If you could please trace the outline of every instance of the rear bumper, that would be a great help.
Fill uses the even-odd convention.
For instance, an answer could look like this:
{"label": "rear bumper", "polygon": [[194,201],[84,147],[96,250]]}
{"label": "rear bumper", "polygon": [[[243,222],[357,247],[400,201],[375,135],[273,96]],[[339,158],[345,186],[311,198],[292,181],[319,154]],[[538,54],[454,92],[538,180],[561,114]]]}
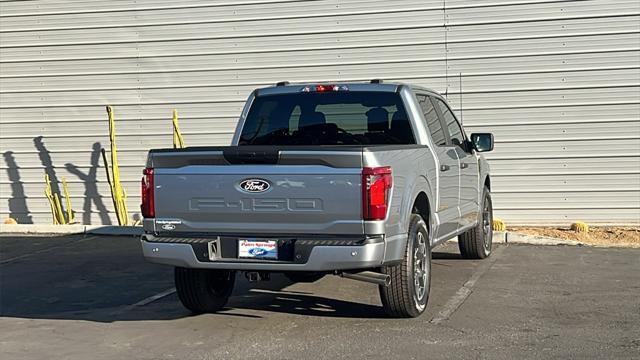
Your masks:
{"label": "rear bumper", "polygon": [[144,258],[149,262],[189,268],[265,271],[325,271],[359,269],[376,267],[383,265],[385,250],[385,241],[366,243],[361,245],[331,246],[316,245],[311,250],[306,262],[302,263],[285,261],[249,261],[242,259],[221,259],[209,261],[202,261],[196,255],[192,244],[181,242],[155,242],[152,235],[143,235],[141,241]]}

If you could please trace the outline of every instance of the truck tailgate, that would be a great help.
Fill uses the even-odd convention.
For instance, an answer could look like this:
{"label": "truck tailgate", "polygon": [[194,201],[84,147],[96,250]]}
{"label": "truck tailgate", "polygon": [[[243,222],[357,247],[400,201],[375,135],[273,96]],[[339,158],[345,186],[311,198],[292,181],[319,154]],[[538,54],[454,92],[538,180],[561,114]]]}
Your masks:
{"label": "truck tailgate", "polygon": [[[154,154],[155,210],[155,227],[157,232],[186,232],[267,236],[271,234],[323,234],[350,235],[363,234],[361,180],[361,152],[323,154],[318,152],[279,151],[274,164],[248,163],[257,161],[233,161],[241,164],[230,163],[220,152],[198,153],[185,153],[172,152],[164,154],[166,162],[161,160],[163,154]],[[171,166],[162,167],[163,163]]]}

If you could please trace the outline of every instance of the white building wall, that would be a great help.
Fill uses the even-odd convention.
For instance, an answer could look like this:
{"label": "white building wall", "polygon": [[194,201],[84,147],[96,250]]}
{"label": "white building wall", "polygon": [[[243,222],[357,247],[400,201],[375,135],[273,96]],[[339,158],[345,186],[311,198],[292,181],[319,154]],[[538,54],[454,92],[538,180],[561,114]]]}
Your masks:
{"label": "white building wall", "polygon": [[76,218],[92,224],[115,222],[109,189],[97,150],[109,146],[105,104],[114,105],[121,174],[132,214],[138,211],[139,180],[148,148],[171,146],[171,108],[178,108],[186,145],[227,145],[243,102],[251,89],[281,81],[367,80],[373,78],[411,82],[445,92],[454,107],[460,107],[460,77],[462,72],[463,122],[468,131],[494,131],[497,149],[490,155],[495,213],[509,223],[566,223],[578,219],[594,223],[640,223],[640,1],[550,1],[441,1],[272,1],[266,0],[177,2],[172,0],[100,1],[31,1],[0,1],[0,152],[5,156],[0,165],[0,218],[11,216],[22,222],[50,223],[50,209],[43,192],[45,170],[58,180],[67,177]]}

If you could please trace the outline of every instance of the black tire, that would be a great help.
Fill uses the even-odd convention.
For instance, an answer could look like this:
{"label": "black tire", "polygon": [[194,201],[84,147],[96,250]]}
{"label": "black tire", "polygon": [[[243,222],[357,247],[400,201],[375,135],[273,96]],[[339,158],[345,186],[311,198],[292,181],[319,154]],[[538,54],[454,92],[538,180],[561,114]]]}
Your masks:
{"label": "black tire", "polygon": [[325,273],[311,272],[285,272],[284,275],[291,281],[297,283],[312,283],[317,281],[321,279],[326,275]]}
{"label": "black tire", "polygon": [[383,267],[381,272],[391,276],[391,284],[387,286],[379,286],[380,296],[384,310],[390,316],[400,318],[416,317],[422,314],[426,308],[430,292],[431,274],[431,250],[428,227],[420,215],[412,214],[411,217],[405,254],[401,263],[396,265]]}
{"label": "black tire", "polygon": [[234,271],[222,270],[191,269],[187,268],[176,267],[174,273],[176,291],[181,302],[185,308],[195,313],[209,313],[221,310],[226,304],[233,290],[236,275]]}
{"label": "black tire", "polygon": [[492,227],[493,213],[491,195],[489,189],[485,187],[483,191],[481,209],[477,226],[458,236],[458,244],[462,256],[467,259],[483,259],[491,255],[492,247]]}

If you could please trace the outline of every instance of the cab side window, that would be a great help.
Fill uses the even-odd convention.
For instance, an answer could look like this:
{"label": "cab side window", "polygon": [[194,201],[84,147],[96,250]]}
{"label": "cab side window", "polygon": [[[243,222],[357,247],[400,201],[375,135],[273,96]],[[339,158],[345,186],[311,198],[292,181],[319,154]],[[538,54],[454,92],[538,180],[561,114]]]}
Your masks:
{"label": "cab side window", "polygon": [[439,119],[436,111],[432,103],[427,96],[421,95],[417,95],[418,100],[426,121],[428,130],[435,145],[440,146],[446,146],[446,139],[442,124]]}
{"label": "cab side window", "polygon": [[462,147],[464,143],[464,139],[463,130],[450,109],[443,101],[437,98],[433,98],[443,116],[443,119],[445,123],[452,143],[455,145]]}

